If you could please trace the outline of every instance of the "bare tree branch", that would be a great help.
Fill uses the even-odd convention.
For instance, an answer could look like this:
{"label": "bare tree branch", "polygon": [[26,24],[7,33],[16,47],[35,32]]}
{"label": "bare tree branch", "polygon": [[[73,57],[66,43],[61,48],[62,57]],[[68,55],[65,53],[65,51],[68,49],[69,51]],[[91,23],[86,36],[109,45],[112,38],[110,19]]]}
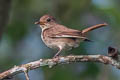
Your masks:
{"label": "bare tree branch", "polygon": [[119,69],[120,69],[120,56],[117,54],[119,54],[118,50],[112,47],[108,47],[108,56],[100,55],[74,55],[63,57],[60,56],[55,58],[49,59],[42,59],[35,61],[25,64],[19,66],[15,66],[12,68],[8,70],[1,73],[0,74],[0,80],[8,78],[10,78],[15,75],[21,73],[25,73],[26,80],[30,80],[29,78],[28,71],[31,70],[44,66],[49,66],[47,67],[51,68],[59,64],[67,64],[79,62],[97,62],[105,64],[108,64],[114,66]]}
{"label": "bare tree branch", "polygon": [[116,68],[120,69],[120,64],[119,60],[116,60],[111,57],[102,55],[79,55],[75,56],[71,55],[73,56],[59,57],[51,59],[41,59],[37,61],[32,62],[18,66],[14,66],[14,67],[4,72],[0,73],[0,79],[5,79],[6,77],[13,76],[19,73],[23,73],[25,70],[29,70],[27,71],[31,70],[44,66],[48,66],[50,68],[59,64],[66,64],[80,62],[98,62],[106,64],[109,64],[116,67]]}

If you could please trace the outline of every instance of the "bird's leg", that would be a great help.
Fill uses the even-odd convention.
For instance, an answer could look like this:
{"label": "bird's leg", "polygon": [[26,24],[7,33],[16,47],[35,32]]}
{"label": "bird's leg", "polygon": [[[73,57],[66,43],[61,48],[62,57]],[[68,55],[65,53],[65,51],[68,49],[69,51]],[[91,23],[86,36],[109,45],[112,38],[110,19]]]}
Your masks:
{"label": "bird's leg", "polygon": [[62,48],[60,47],[58,47],[58,51],[54,56],[53,58],[55,58],[59,56],[62,50]]}

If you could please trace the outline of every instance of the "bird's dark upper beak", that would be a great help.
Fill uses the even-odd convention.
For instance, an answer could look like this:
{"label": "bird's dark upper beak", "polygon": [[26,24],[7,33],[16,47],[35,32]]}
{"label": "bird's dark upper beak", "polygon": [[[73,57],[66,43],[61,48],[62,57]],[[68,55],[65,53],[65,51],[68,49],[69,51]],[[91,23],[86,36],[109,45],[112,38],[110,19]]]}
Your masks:
{"label": "bird's dark upper beak", "polygon": [[37,22],[34,23],[36,24],[44,25],[44,22],[37,21]]}

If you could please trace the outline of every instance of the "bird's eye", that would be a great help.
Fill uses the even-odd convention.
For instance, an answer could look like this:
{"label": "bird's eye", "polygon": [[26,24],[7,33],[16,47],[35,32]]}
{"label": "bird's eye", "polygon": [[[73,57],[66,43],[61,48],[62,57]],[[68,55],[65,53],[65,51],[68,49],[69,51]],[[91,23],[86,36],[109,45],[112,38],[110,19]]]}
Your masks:
{"label": "bird's eye", "polygon": [[49,18],[48,17],[47,22],[50,22],[52,20]]}

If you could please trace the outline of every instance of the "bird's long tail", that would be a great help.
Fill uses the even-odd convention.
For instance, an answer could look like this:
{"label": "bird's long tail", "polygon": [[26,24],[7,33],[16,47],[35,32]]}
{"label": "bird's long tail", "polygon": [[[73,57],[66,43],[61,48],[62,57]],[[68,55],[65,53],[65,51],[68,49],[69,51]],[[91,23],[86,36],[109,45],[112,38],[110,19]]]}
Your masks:
{"label": "bird's long tail", "polygon": [[92,40],[88,39],[84,39],[84,41],[89,42],[94,42]]}
{"label": "bird's long tail", "polygon": [[88,32],[98,28],[107,26],[109,24],[105,23],[103,24],[98,24],[90,27],[83,30],[82,29],[82,34],[84,34]]}

